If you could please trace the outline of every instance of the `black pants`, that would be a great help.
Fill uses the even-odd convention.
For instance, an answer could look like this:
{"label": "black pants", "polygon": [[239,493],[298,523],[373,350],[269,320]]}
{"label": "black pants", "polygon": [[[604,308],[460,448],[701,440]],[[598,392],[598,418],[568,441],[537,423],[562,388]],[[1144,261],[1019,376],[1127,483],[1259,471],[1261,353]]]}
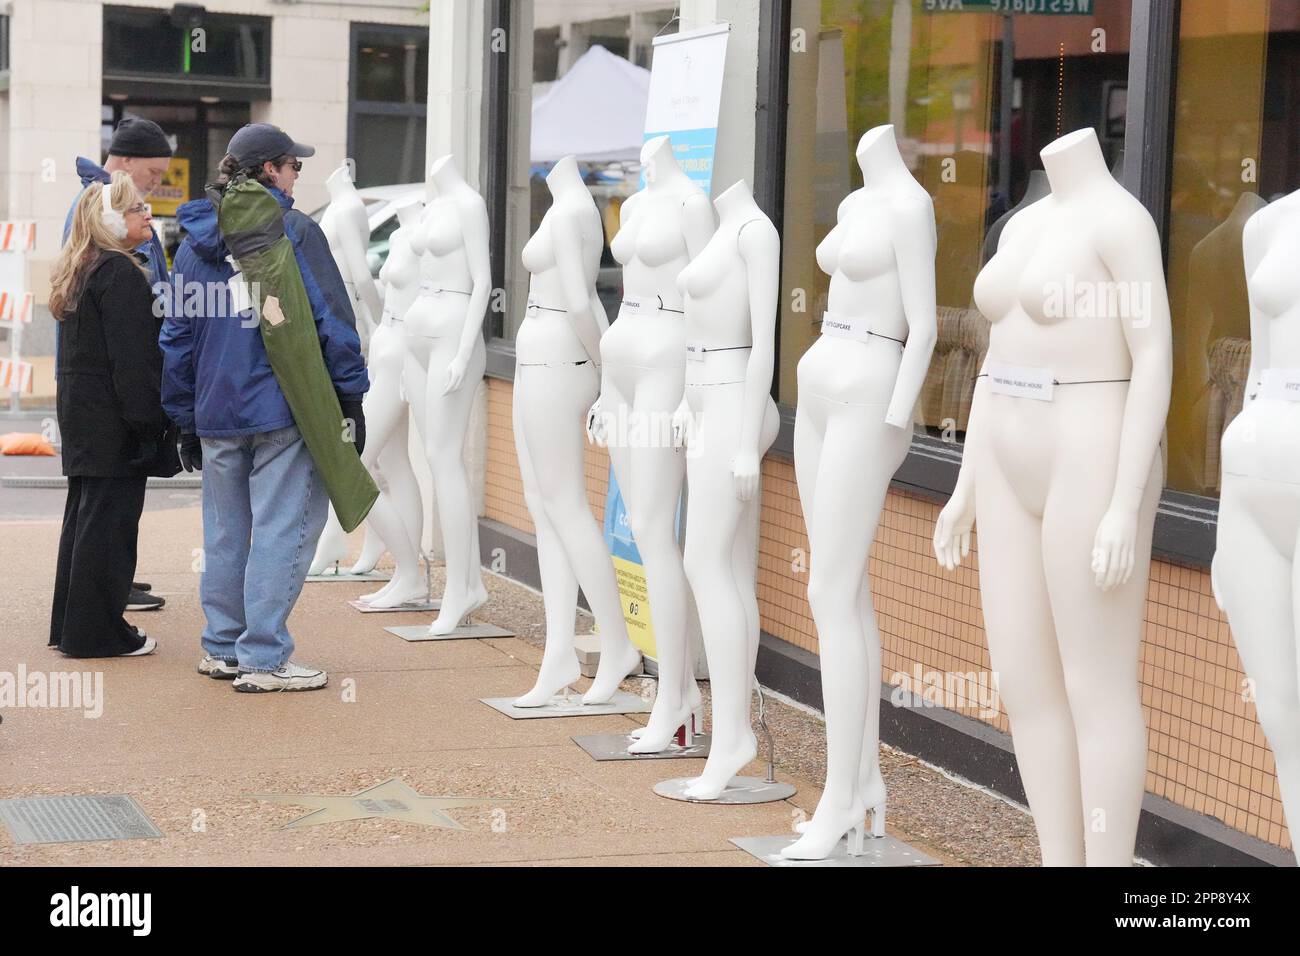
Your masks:
{"label": "black pants", "polygon": [[104,657],[130,653],[144,644],[141,634],[123,618],[137,559],[138,526],[144,503],[147,478],[70,477],[59,549],[49,643],[71,657]]}

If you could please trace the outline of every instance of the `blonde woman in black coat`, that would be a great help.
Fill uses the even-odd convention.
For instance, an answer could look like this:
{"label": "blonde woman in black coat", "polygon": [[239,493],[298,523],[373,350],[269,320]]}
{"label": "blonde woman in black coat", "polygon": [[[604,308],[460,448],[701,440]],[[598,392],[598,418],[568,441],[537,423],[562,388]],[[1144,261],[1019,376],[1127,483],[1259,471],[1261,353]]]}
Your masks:
{"label": "blonde woman in black coat", "polygon": [[160,325],[146,268],[133,250],[152,235],[150,213],[129,177],[117,172],[110,184],[87,186],[74,209],[69,237],[51,273],[50,310],[61,324],[57,408],[61,436],[63,473],[68,477],[68,491],[59,550],[49,643],[71,657],[139,656],[152,653],[158,645],[122,617],[135,569],[138,528],[148,475],[173,476],[180,468],[160,400],[162,357],[158,342]]}

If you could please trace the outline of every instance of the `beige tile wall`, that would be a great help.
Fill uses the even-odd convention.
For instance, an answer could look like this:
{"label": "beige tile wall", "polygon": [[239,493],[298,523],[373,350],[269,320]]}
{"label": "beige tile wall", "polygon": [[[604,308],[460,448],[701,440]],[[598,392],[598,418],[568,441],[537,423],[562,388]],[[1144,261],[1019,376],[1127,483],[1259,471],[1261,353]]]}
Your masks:
{"label": "beige tile wall", "polygon": [[[1230,826],[1274,844],[1289,847],[1272,755],[1245,691],[1245,677],[1226,622],[1213,601],[1207,572],[1155,561],[1149,587],[1140,679],[1149,735],[1147,790],[1182,806],[1217,817]],[[930,542],[939,505],[895,491],[889,494],[871,555],[870,573],[883,646],[883,680],[921,666],[922,672],[987,672],[991,670],[979,602],[977,554],[953,575],[944,574],[933,559]],[[819,646],[806,598],[807,547],[792,462],[772,455],[764,463],[763,513],[759,561],[759,603],[763,626],[769,633],[815,653]],[[511,384],[494,379],[489,383],[486,500],[486,515],[528,533],[533,530],[522,495],[511,425]],[[587,493],[597,518],[603,515],[608,458],[604,451],[587,448]],[[970,707],[957,709],[1007,732],[1011,730],[1004,712],[987,719]]]}

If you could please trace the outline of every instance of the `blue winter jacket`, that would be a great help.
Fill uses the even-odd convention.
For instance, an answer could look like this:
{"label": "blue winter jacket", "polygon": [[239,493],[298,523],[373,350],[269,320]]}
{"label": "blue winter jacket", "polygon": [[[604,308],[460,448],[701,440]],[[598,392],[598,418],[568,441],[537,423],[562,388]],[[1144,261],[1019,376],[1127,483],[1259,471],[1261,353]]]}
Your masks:
{"label": "blue winter jacket", "polygon": [[[234,271],[225,258],[229,254],[219,234],[215,208],[206,197],[183,204],[178,211],[178,221],[187,234],[175,256],[171,282],[162,298],[164,319],[160,341],[164,354],[162,400],[165,411],[181,430],[207,437],[229,437],[265,432],[295,424],[268,360],[257,321],[251,311],[234,315],[228,282]],[[325,363],[340,398],[359,400],[370,386],[350,301],[324,235],[317,224],[292,207],[292,199],[272,187],[270,191],[285,211],[284,222],[312,308]]]}

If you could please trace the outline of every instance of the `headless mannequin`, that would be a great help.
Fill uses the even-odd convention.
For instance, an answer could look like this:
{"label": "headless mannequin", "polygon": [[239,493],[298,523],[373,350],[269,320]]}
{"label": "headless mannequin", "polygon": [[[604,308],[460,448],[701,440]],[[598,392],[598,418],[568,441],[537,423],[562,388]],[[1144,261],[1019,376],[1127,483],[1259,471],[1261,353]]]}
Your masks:
{"label": "headless mannequin", "polygon": [[593,609],[601,641],[600,661],[593,685],[583,697],[584,703],[606,703],[641,659],[628,637],[613,567],[585,494],[583,418],[599,392],[600,338],[609,324],[594,288],[605,238],[600,215],[572,156],[560,160],[546,177],[553,203],[522,252],[522,262],[531,274],[528,312],[516,340],[517,364],[514,403],[514,431],[526,502],[535,523],[540,574],[547,621],[545,652],[535,687],[513,703],[520,707],[542,706],[580,676],[573,634],[579,584]]}
{"label": "headless mannequin", "polygon": [[[1168,407],[1172,364],[1169,314],[1159,237],[1149,213],[1109,173],[1091,128],[1067,134],[1040,151],[1053,193],[1007,223],[996,254],[975,280],[974,299],[992,323],[984,374],[977,382],[958,485],[935,525],[934,544],[941,565],[951,570],[968,551],[972,524],[977,515],[981,531],[980,582],[990,656],[1013,732],[1017,759],[1040,842],[1043,865],[1131,865],[1144,786],[1147,750],[1137,672],[1154,518],[1163,478],[1159,445]],[[1114,310],[1105,291],[1094,297],[1093,309],[1063,309],[1052,293],[1067,284],[1077,290],[1123,287],[1147,292]],[[1039,382],[1032,397],[1013,382]]]}
{"label": "headless mannequin", "polygon": [[368,217],[364,203],[357,191],[351,177],[349,167],[345,164],[336,169],[325,181],[330,201],[322,217],[321,225],[352,301],[354,311],[360,323],[363,341],[373,335],[381,309],[380,296],[367,262],[366,253],[370,233]]}
{"label": "headless mannequin", "polygon": [[1292,384],[1300,375],[1300,292],[1295,265],[1300,246],[1300,191],[1272,202],[1249,219],[1242,238],[1249,297],[1251,336],[1251,366],[1243,409],[1223,433],[1221,494],[1212,580],[1216,600],[1228,618],[1243,665],[1253,684],[1257,715],[1273,752],[1285,815],[1293,834],[1300,825],[1300,647],[1297,639],[1300,580],[1300,410]]}
{"label": "headless mannequin", "polygon": [[[390,235],[390,251],[380,274],[386,286],[382,318],[371,339],[368,362],[372,385],[364,400],[368,439],[361,460],[372,472],[378,466],[386,481],[388,494],[400,516],[405,535],[418,553],[422,533],[423,509],[419,486],[408,455],[409,412],[401,387],[406,348],[401,320],[419,290],[420,262],[409,243],[410,232],[418,227],[422,205],[417,202],[398,208],[397,217],[401,226]],[[360,600],[371,603],[400,599],[397,603],[413,602],[425,597],[427,583],[420,581],[398,585],[396,577],[373,596],[363,596]],[[387,544],[371,522],[366,523],[366,545],[352,573],[364,573],[373,569]]]}
{"label": "headless mannequin", "polygon": [[439,615],[430,628],[430,634],[449,634],[488,599],[480,571],[477,516],[463,453],[475,388],[485,372],[486,352],[481,330],[491,289],[487,207],[482,198],[461,176],[450,155],[433,162],[427,182],[432,196],[419,227],[412,230],[410,248],[422,256],[420,292],[407,309],[403,321],[406,345],[403,387],[421,435],[431,469],[445,553],[446,581]]}
{"label": "headless mannequin", "polygon": [[1030,172],[1026,190],[1019,202],[1000,216],[989,229],[982,248],[981,263],[987,263],[997,251],[999,239],[1006,224],[1012,217],[1026,207],[1049,194],[1050,190],[1045,171],[1036,169]]}
{"label": "headless mannequin", "polygon": [[715,800],[735,775],[756,756],[757,742],[751,727],[750,704],[760,629],[756,592],[760,463],[778,433],[779,415],[771,395],[781,242],[775,228],[756,203],[743,179],[723,192],[715,201],[720,225],[705,247],[678,276],[677,286],[684,300],[687,350],[685,393],[674,420],[674,429],[687,443],[687,475],[690,489],[684,567],[699,612],[712,689],[712,739],[704,771],[683,793],[688,799]]}
{"label": "headless mannequin", "polygon": [[826,786],[812,820],[803,825],[801,838],[781,852],[789,859],[821,859],[830,854],[843,834],[850,832],[850,852],[860,853],[868,810],[876,836],[884,836],[885,785],[879,769],[881,650],[867,572],[870,551],[891,478],[909,451],[914,410],[936,340],[935,271],[936,235],[931,198],[910,174],[898,151],[891,125],[866,131],[856,149],[865,184],[841,202],[836,225],[816,249],[819,267],[831,276],[827,312],[820,335],[798,365],[799,394],[794,441],[796,475],[811,548],[809,599],[819,637],[828,752]]}
{"label": "headless mannequin", "polygon": [[683,396],[686,360],[683,303],[676,282],[679,272],[703,249],[714,229],[713,212],[705,196],[676,163],[668,136],[647,141],[640,152],[648,184],[622,204],[619,230],[611,244],[612,255],[623,265],[624,298],[618,318],[601,340],[602,372],[600,396],[588,417],[591,440],[608,447],[614,472],[626,503],[631,530],[643,560],[659,662],[658,692],[648,724],[628,750],[636,754],[667,750],[679,728],[689,725],[701,703],[688,654],[685,572],[674,532],[686,457],[673,444],[670,421]]}

